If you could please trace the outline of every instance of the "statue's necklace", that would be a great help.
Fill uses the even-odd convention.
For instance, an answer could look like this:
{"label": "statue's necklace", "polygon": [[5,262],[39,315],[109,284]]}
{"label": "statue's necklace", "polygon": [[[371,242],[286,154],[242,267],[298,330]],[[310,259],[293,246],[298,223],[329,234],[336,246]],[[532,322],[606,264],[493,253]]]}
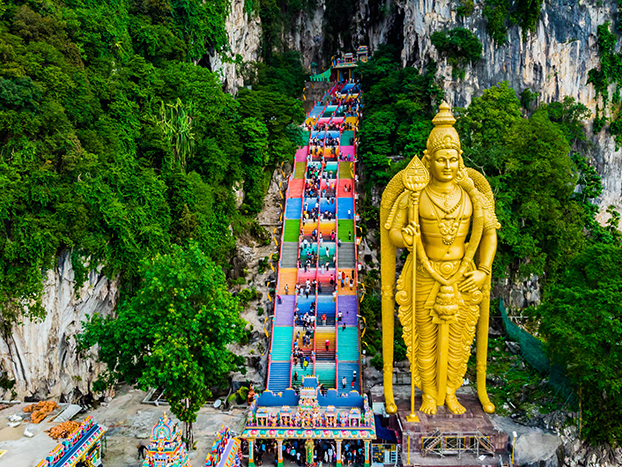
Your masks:
{"label": "statue's necklace", "polygon": [[[457,187],[459,199],[451,209],[447,208],[451,205],[450,196],[454,199],[456,190],[450,194],[444,195],[445,200],[442,206],[435,200],[433,196],[429,196],[438,221],[439,230],[441,234],[443,243],[446,245],[452,245],[457,235],[462,215],[463,208],[461,209],[459,214],[454,218],[446,217],[460,207],[464,207],[465,203],[463,201],[463,192]],[[428,194],[432,194],[437,196],[441,196],[440,194],[436,193],[428,187]],[[438,210],[442,211],[443,215]]]}
{"label": "statue's necklace", "polygon": [[451,193],[440,193],[436,191],[428,185],[427,190],[431,200],[435,206],[436,206],[447,215],[455,211],[462,203],[462,190],[456,185]]}

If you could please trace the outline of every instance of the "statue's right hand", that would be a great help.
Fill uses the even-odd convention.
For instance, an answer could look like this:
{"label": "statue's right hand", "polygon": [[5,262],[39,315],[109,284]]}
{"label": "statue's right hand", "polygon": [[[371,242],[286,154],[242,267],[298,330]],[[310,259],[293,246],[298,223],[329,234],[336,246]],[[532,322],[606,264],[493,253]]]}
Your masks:
{"label": "statue's right hand", "polygon": [[411,247],[413,246],[413,242],[416,235],[416,229],[414,225],[412,223],[401,229],[401,231],[404,243],[406,247]]}

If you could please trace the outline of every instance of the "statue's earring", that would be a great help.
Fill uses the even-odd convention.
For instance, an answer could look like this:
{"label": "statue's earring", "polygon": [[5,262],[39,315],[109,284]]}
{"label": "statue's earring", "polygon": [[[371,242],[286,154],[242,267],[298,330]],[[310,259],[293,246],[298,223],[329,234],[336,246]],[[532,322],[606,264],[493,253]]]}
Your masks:
{"label": "statue's earring", "polygon": [[460,168],[462,169],[459,169],[456,175],[455,180],[457,183],[461,183],[464,182],[467,177],[466,171],[464,168]]}

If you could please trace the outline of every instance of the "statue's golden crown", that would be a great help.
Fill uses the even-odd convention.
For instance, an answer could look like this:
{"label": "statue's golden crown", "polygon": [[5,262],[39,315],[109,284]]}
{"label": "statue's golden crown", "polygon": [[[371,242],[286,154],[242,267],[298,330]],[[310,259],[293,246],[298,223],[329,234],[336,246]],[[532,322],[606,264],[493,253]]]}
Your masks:
{"label": "statue's golden crown", "polygon": [[431,132],[427,142],[427,149],[428,153],[432,154],[440,149],[454,149],[460,152],[461,148],[459,137],[457,132],[453,126],[456,120],[450,110],[450,106],[446,102],[442,102],[439,107],[439,111],[432,121],[435,127]]}

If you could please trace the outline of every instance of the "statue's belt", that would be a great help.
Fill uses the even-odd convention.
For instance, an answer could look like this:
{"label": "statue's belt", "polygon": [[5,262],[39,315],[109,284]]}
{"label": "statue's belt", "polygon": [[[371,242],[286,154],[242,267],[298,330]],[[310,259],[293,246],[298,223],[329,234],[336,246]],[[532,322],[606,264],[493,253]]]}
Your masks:
{"label": "statue's belt", "polygon": [[[457,314],[450,318],[446,316],[442,318],[434,311],[437,300],[442,284],[435,280],[423,308],[427,310],[432,317],[435,324],[448,323],[456,323],[458,318]],[[478,290],[472,293],[463,293],[458,290],[458,283],[462,281],[460,279],[451,286],[453,290],[454,302],[459,307],[466,307],[479,304],[482,298],[482,293]],[[462,264],[462,260],[454,260],[452,261],[429,261],[429,265],[437,272],[445,278],[449,278],[457,272]],[[417,270],[431,277],[429,273],[421,262],[417,261]],[[471,271],[474,267],[470,263],[465,272]]]}

